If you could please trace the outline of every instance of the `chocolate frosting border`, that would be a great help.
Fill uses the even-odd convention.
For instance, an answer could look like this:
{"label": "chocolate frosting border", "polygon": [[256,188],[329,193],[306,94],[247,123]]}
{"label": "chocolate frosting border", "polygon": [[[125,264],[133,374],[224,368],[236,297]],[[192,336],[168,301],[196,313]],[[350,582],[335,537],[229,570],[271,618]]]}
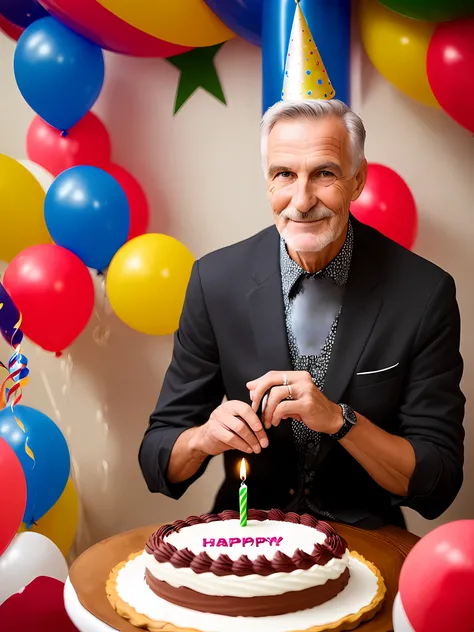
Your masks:
{"label": "chocolate frosting border", "polygon": [[300,515],[293,512],[285,513],[279,509],[265,510],[249,509],[248,520],[289,522],[299,524],[318,530],[326,535],[326,540],[321,544],[316,544],[311,554],[296,548],[291,558],[280,551],[271,561],[262,554],[252,561],[245,554],[233,561],[227,554],[221,554],[214,561],[204,551],[197,555],[186,548],[178,549],[164,539],[171,534],[189,526],[219,521],[239,519],[239,513],[230,509],[218,514],[204,514],[200,516],[191,516],[185,520],[178,520],[171,524],[164,525],[149,537],[144,550],[161,563],[169,562],[176,568],[189,568],[198,573],[210,572],[217,576],[236,575],[240,577],[253,574],[265,576],[281,572],[290,573],[296,570],[306,570],[315,565],[324,565],[334,558],[341,559],[347,548],[347,542],[326,522],[318,520],[309,514]]}

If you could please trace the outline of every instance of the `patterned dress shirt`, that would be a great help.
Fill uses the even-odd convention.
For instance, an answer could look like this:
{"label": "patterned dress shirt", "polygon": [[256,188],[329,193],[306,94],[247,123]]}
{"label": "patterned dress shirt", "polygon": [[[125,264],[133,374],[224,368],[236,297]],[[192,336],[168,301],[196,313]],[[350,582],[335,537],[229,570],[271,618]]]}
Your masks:
{"label": "patterned dress shirt", "polygon": [[[309,274],[289,256],[284,240],[280,239],[280,262],[286,326],[291,361],[295,371],[309,371],[314,383],[321,391],[323,388],[338,325],[344,290],[348,277],[353,249],[353,229],[349,220],[346,239],[337,256],[322,270],[314,274]],[[311,494],[311,488],[315,477],[320,443],[320,434],[308,428],[302,422],[292,419],[291,423],[295,444],[300,477],[304,494],[295,510],[313,512],[329,518],[331,517]]]}

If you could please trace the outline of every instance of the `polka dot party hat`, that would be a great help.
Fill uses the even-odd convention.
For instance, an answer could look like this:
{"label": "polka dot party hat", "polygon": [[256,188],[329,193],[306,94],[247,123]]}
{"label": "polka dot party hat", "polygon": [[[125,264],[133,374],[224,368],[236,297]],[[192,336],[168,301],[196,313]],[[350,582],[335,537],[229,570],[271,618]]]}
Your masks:
{"label": "polka dot party hat", "polygon": [[282,100],[289,100],[324,99],[329,100],[335,97],[335,90],[330,81],[306,20],[301,9],[299,0],[295,0],[296,8],[290,38],[287,56],[282,93]]}

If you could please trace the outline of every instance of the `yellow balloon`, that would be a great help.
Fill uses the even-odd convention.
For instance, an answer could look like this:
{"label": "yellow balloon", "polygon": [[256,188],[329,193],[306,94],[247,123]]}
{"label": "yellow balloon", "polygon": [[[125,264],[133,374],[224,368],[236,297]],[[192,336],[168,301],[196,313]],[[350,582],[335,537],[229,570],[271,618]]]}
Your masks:
{"label": "yellow balloon", "polygon": [[[62,494],[55,504],[38,522],[27,531],[35,532],[41,534],[53,541],[65,557],[67,556],[73,543],[77,528],[79,510],[77,494],[72,480],[70,477]],[[27,530],[25,525],[23,522],[18,531],[19,533]]]}
{"label": "yellow balloon", "polygon": [[429,84],[426,68],[427,51],[436,23],[424,22],[404,17],[382,6],[375,0],[361,0],[359,17],[362,41],[369,57],[376,69],[389,81],[399,89],[412,98],[430,106],[441,108],[434,96]]}
{"label": "yellow balloon", "polygon": [[137,237],[127,242],[114,256],[108,269],[106,283],[108,297],[112,308],[118,317],[130,327],[143,333],[154,335],[166,335],[172,333],[177,329],[187,286],[194,261],[192,254],[181,242],[167,235],[150,233]]}
{"label": "yellow balloon", "polygon": [[16,160],[0,153],[0,259],[9,262],[24,249],[37,244],[52,243],[44,218],[44,208],[45,192],[34,176],[21,164]]}
{"label": "yellow balloon", "polygon": [[209,46],[229,40],[236,35],[213,13],[203,0],[96,0],[106,9],[127,23],[148,34],[160,39],[179,45],[196,47]]}

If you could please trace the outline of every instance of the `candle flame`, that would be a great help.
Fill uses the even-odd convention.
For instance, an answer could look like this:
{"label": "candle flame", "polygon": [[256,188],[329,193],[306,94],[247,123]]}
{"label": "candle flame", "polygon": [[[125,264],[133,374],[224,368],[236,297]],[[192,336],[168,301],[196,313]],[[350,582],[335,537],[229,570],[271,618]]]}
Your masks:
{"label": "candle flame", "polygon": [[246,463],[245,459],[242,459],[240,467],[240,477],[242,481],[245,481],[246,479],[247,472]]}

